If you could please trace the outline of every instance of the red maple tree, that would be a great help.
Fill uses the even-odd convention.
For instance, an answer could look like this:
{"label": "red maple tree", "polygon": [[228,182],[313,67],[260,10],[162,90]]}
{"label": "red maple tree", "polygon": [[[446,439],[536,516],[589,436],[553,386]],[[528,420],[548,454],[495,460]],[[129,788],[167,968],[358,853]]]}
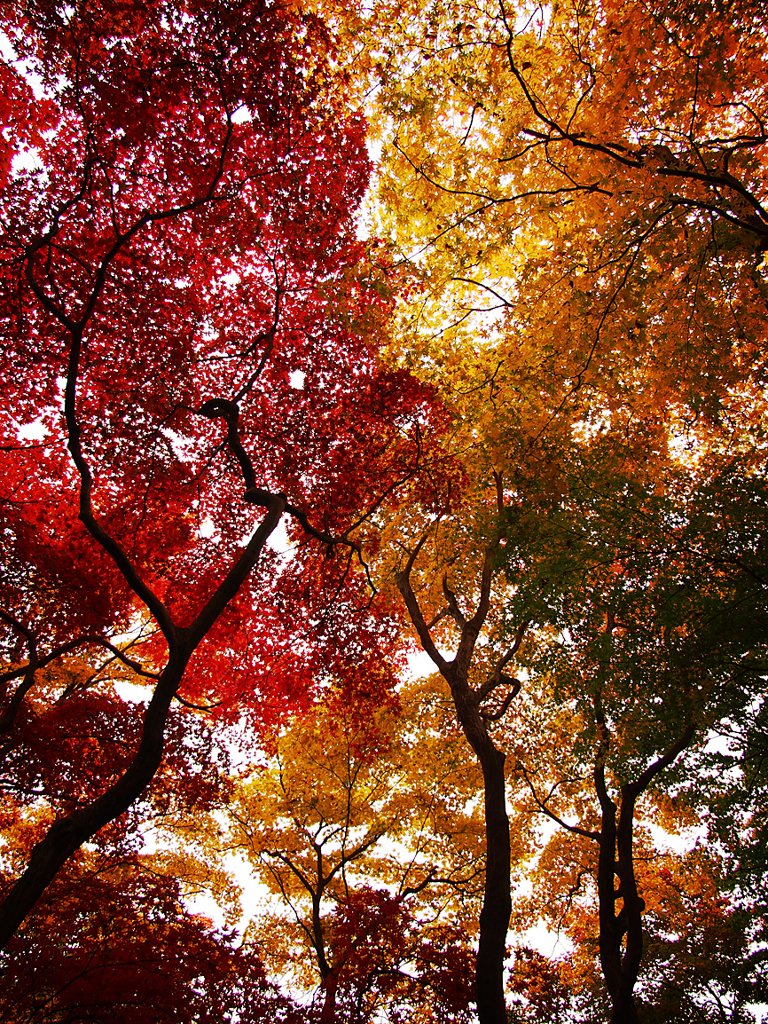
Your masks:
{"label": "red maple tree", "polygon": [[[387,371],[377,359],[376,342],[389,309],[391,284],[354,232],[354,214],[369,177],[362,121],[345,115],[321,22],[265,0],[171,4],[89,0],[73,9],[45,2],[8,11],[5,32],[16,58],[4,64],[2,120],[14,133],[3,149],[0,253],[1,353],[8,372],[0,421],[0,542],[4,569],[0,591],[5,692],[0,727],[10,764],[24,728],[46,721],[45,744],[62,742],[54,726],[78,716],[73,701],[115,666],[153,686],[148,705],[132,705],[133,736],[64,801],[52,795],[58,817],[38,843],[0,911],[0,940],[5,944],[72,852],[141,796],[161,763],[165,725],[174,698],[230,716],[269,717],[328,675],[377,657],[387,621],[368,614],[370,591],[358,540],[375,508],[420,466],[422,429],[433,414],[431,393],[402,372]],[[85,650],[97,663],[89,681],[46,683],[57,714],[23,713],[44,669]],[[73,765],[109,729],[91,700],[91,726],[68,743]],[[282,517],[288,516],[294,548],[291,558],[266,544]]]}

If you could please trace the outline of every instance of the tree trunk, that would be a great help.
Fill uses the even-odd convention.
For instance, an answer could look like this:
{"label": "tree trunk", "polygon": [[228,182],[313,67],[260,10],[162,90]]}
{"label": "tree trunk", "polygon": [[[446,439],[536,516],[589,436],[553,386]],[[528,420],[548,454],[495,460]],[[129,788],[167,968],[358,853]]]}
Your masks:
{"label": "tree trunk", "polygon": [[[487,548],[483,564],[480,599],[474,615],[468,620],[461,612],[455,597],[444,579],[443,588],[448,604],[446,612],[452,616],[460,629],[461,635],[455,658],[449,661],[440,654],[433,641],[410,582],[410,574],[415,560],[426,538],[426,533],[410,555],[405,570],[398,574],[397,583],[423,647],[449,685],[458,719],[465,736],[479,760],[483,772],[486,846],[486,871],[475,979],[475,996],[480,1024],[508,1024],[504,992],[504,962],[511,907],[510,829],[505,797],[505,755],[495,747],[480,709],[484,689],[476,690],[470,685],[470,669],[476,642],[488,614],[494,554],[498,545],[496,540]],[[508,656],[499,663],[499,670],[507,662]]]}
{"label": "tree trunk", "polygon": [[[634,813],[637,800],[656,776],[673,762],[678,755],[694,738],[694,725],[689,724],[677,742],[647,768],[635,782],[622,786],[617,825],[617,806],[609,796],[606,784],[604,762],[610,738],[599,704],[596,708],[596,716],[602,735],[594,772],[594,783],[602,814],[599,842],[598,884],[600,932],[599,941],[601,966],[612,1005],[610,1024],[641,1024],[633,993],[639,974],[643,948],[642,915],[646,905],[638,891],[633,858],[633,831]],[[616,915],[615,906],[619,897],[623,904],[620,912]],[[620,883],[616,889],[614,880],[617,875]]]}
{"label": "tree trunk", "polygon": [[34,848],[27,868],[9,891],[0,908],[0,948],[4,947],[69,857],[86,841],[108,823],[124,813],[149,785],[160,764],[164,742],[164,732],[171,701],[178,687],[191,652],[186,650],[174,652],[162,674],[146,712],[140,745],[133,760],[123,775],[96,800],[54,822],[47,834]]}
{"label": "tree trunk", "polygon": [[[617,809],[607,792],[603,768],[600,764],[595,771],[595,784],[602,810],[598,872],[599,916],[600,928],[599,943],[601,967],[612,1006],[610,1024],[641,1024],[634,1002],[633,992],[638,976],[643,944],[642,923],[643,900],[638,895],[632,859],[632,822],[634,811],[634,799],[628,807],[623,801],[617,829]],[[617,915],[615,908],[619,897],[624,905]],[[619,886],[615,889],[615,878],[618,873]],[[626,947],[621,946],[626,934]]]}
{"label": "tree trunk", "polygon": [[[54,822],[46,835],[34,848],[27,868],[7,894],[0,908],[0,950],[4,947],[69,857],[86,841],[129,808],[143,793],[159,768],[163,753],[165,729],[171,702],[178,689],[190,657],[249,574],[286,507],[285,495],[269,495],[261,502],[268,510],[246,546],[190,626],[183,628],[174,625],[169,612],[140,577],[121,548],[95,521],[90,510],[90,472],[79,455],[84,483],[81,492],[81,518],[91,533],[112,557],[132,588],[154,615],[169,643],[169,657],[146,711],[140,744],[133,760],[122,776],[94,801]],[[75,426],[73,436],[77,437],[80,429]]]}
{"label": "tree trunk", "polygon": [[481,714],[479,696],[469,683],[469,669],[479,626],[477,617],[463,626],[461,641],[454,661],[441,667],[441,672],[450,686],[458,718],[465,736],[479,760],[483,774],[486,848],[486,872],[483,904],[480,917],[480,932],[476,968],[475,993],[480,1024],[508,1024],[504,992],[504,964],[507,934],[511,912],[510,826],[506,806],[505,754],[496,748],[489,734],[486,721]]}
{"label": "tree trunk", "polygon": [[506,804],[505,754],[496,748],[488,733],[487,726],[480,713],[476,694],[469,685],[462,667],[468,665],[461,648],[456,660],[441,670],[449,683],[458,717],[465,736],[479,760],[483,774],[486,848],[486,869],[483,904],[480,916],[479,946],[476,961],[475,994],[480,1024],[508,1024],[504,990],[504,965],[507,935],[511,910],[511,856],[510,827]]}
{"label": "tree trunk", "polygon": [[322,986],[324,992],[323,1005],[320,1017],[320,1024],[335,1024],[336,1018],[336,999],[338,987],[338,978],[335,971],[331,970],[323,980]]}
{"label": "tree trunk", "polygon": [[475,993],[480,1024],[508,1024],[504,992],[504,963],[507,933],[511,911],[510,876],[510,831],[505,798],[505,756],[488,740],[488,749],[481,758],[484,784],[486,850],[486,872],[483,904],[480,916],[480,932],[476,968]]}

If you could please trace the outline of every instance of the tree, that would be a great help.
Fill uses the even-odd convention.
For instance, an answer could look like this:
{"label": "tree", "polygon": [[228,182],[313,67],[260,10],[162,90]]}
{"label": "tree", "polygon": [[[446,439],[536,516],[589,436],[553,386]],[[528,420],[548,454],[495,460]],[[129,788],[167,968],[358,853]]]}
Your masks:
{"label": "tree", "polygon": [[191,1020],[208,1021],[278,1022],[292,1024],[303,1017],[266,979],[263,967],[252,952],[234,949],[231,935],[217,931],[207,921],[184,908],[178,881],[147,857],[108,855],[78,855],[54,882],[25,923],[25,929],[10,940],[3,955],[4,986],[0,1002],[0,1019],[6,1024],[42,1024],[61,1020],[146,1022]]}
{"label": "tree", "polygon": [[[171,701],[221,705],[220,715],[269,718],[277,698],[304,699],[309,666],[329,669],[377,646],[383,631],[368,613],[368,584],[352,563],[361,550],[352,533],[420,459],[420,431],[430,417],[430,390],[376,362],[375,339],[388,305],[388,283],[352,236],[352,215],[368,180],[362,121],[346,117],[328,62],[328,39],[320,22],[268,3],[115,5],[96,1],[73,9],[47,4],[5,10],[5,32],[16,57],[3,65],[5,121],[26,126],[6,148],[2,242],[3,360],[16,368],[2,415],[3,613],[7,688],[3,728],[12,733],[41,668],[84,646],[103,650],[106,662],[115,659],[153,688],[131,755],[104,778],[105,786],[70,804],[33,848],[29,866],[6,895],[1,936],[5,943],[71,853],[140,797],[159,767]],[[284,513],[293,517],[302,540],[290,561],[266,545]]]}
{"label": "tree", "polygon": [[[481,1024],[506,1018],[503,982],[503,968],[511,907],[510,884],[511,843],[505,791],[505,755],[492,738],[490,724],[503,716],[520,686],[505,670],[519,648],[527,623],[523,621],[512,644],[496,658],[486,679],[477,680],[479,658],[474,657],[481,630],[487,625],[491,601],[494,563],[500,540],[498,533],[488,544],[483,554],[476,602],[470,613],[462,610],[445,574],[441,580],[445,606],[427,617],[413,587],[412,577],[416,559],[428,536],[428,532],[414,545],[397,577],[397,583],[424,651],[428,654],[449,686],[459,723],[481,766],[483,781],[486,844],[484,896],[480,919],[480,933],[476,962],[475,995]],[[445,657],[437,647],[432,632],[435,624],[449,616],[459,636],[453,657]],[[492,695],[495,699],[500,688],[507,693],[495,709],[483,705]]]}
{"label": "tree", "polygon": [[[283,915],[257,915],[248,929],[256,949],[279,976],[293,975],[303,986],[319,984],[318,1020],[364,1023],[385,1013],[388,1020],[467,1020],[471,952],[465,941],[478,893],[478,823],[463,808],[475,790],[473,771],[444,730],[434,730],[445,714],[431,688],[421,686],[417,692],[402,691],[382,705],[368,694],[351,707],[338,688],[329,692],[322,706],[309,709],[276,737],[276,749],[267,766],[257,770],[237,792],[231,808],[231,847],[242,852],[283,907]],[[426,746],[423,732],[434,732],[434,744]],[[363,675],[359,682],[368,690],[369,680]]]}
{"label": "tree", "polygon": [[[737,460],[741,439],[729,439],[726,460],[713,444],[695,468],[656,455],[652,479],[638,439],[604,431],[557,447],[556,490],[549,479],[519,482],[504,495],[498,471],[499,511],[496,527],[481,519],[478,531],[495,530],[491,559],[485,554],[483,639],[470,650],[467,693],[496,750],[508,753],[517,848],[532,857],[541,841],[529,822],[544,813],[565,831],[551,842],[534,881],[538,904],[556,925],[563,905],[592,884],[595,952],[599,952],[615,1021],[638,1019],[633,994],[638,983],[644,1006],[648,989],[641,975],[647,878],[636,867],[653,848],[646,838],[639,854],[635,834],[649,818],[648,798],[657,799],[666,786],[698,810],[718,800],[717,773],[704,753],[713,736],[748,718],[753,702],[762,700],[765,664],[764,473],[752,470],[752,452]],[[452,513],[429,530],[431,560],[410,588],[402,587],[424,647],[452,673],[444,621],[455,620],[462,644],[465,628],[449,605],[472,598],[473,549],[466,515]],[[410,582],[420,549],[412,548],[406,568]],[[591,930],[580,920],[579,943],[586,943]],[[509,853],[504,884],[509,886]]]}
{"label": "tree", "polygon": [[589,388],[591,401],[632,402],[630,389],[642,374],[645,398],[691,405],[692,416],[732,384],[760,370],[754,360],[764,328],[765,285],[758,269],[765,240],[764,173],[766,71],[759,5],[745,3],[729,12],[666,5],[560,4],[545,18],[533,7],[515,13],[495,4],[471,10],[458,3],[431,5],[400,19],[378,66],[391,139],[390,180],[381,186],[404,249],[428,244],[430,289],[452,295],[455,313],[443,318],[443,329],[483,304],[504,317],[509,341],[538,335],[550,345],[549,364],[562,375],[564,408],[574,393]]}
{"label": "tree", "polygon": [[[227,801],[231,787],[231,766],[209,727],[180,708],[168,716],[164,760],[150,790],[71,858],[7,945],[2,957],[4,986],[0,1002],[0,1020],[13,1024],[65,1020],[179,1021],[186,1020],[298,1021],[290,1002],[267,983],[261,961],[234,947],[232,930],[219,930],[187,909],[185,898],[213,882],[221,907],[226,907],[228,879],[212,876],[208,866],[188,853],[144,852],[147,840],[189,818],[206,819]],[[12,881],[28,862],[30,851],[56,818],[92,799],[130,756],[141,722],[105,683],[84,686],[95,666],[72,661],[38,670],[38,679],[21,709],[22,727],[14,729],[6,746],[2,870],[3,882]],[[77,692],[64,700],[52,701],[50,690],[59,691],[64,675]],[[199,763],[189,764],[189,747],[198,751]],[[226,918],[232,924],[232,895]]]}
{"label": "tree", "polygon": [[[764,463],[768,98],[763,9],[748,0],[724,8],[606,1],[538,7],[382,0],[361,11],[329,0],[314,5],[338,30],[334,40],[316,14],[241,1],[225,10],[198,0],[190,5],[9,9],[6,34],[18,58],[3,63],[2,139],[4,356],[21,369],[3,418],[3,733],[21,819],[33,824],[33,796],[58,820],[36,846],[9,929],[78,844],[133,805],[157,770],[171,700],[265,731],[285,709],[307,709],[307,735],[325,722],[321,708],[334,679],[346,695],[338,718],[370,705],[355,681],[355,663],[377,692],[399,631],[393,600],[370,615],[370,581],[398,592],[419,642],[439,671],[484,779],[486,859],[475,986],[480,1024],[508,1024],[504,979],[511,864],[538,857],[535,900],[565,908],[576,951],[559,964],[520,950],[511,979],[516,1015],[628,1019],[709,1013],[691,978],[706,977],[716,1000],[726,991],[734,1021],[765,987],[759,959],[764,801]],[[396,1014],[426,991],[401,977],[430,945],[420,913],[369,876],[347,886],[388,822],[348,794],[323,808],[299,777],[296,822],[287,811],[266,828],[273,881],[292,899],[333,1011],[367,1014],[379,998]],[[715,857],[662,858],[645,828],[709,808],[714,836],[732,799],[746,837],[722,845],[733,883]],[[368,180],[361,125],[346,105],[373,83],[383,154],[376,221],[392,243],[366,245],[354,239],[351,218]],[[153,687],[141,729],[126,704],[115,713],[127,750],[106,744],[116,678]],[[71,728],[71,771],[57,773],[34,729]],[[281,517],[289,519],[287,556],[266,543]],[[554,818],[561,830],[544,844],[532,815]],[[707,752],[710,738],[736,735],[728,754]],[[360,815],[363,849],[347,826],[341,810]],[[324,831],[340,828],[352,861],[339,853]],[[728,944],[743,950],[744,970],[735,977]],[[417,981],[436,978],[429,952]],[[91,669],[66,661],[88,649]],[[393,327],[384,325],[405,278]]]}
{"label": "tree", "polygon": [[[531,693],[529,710],[515,727],[518,776],[534,807],[568,831],[575,850],[582,839],[599,844],[599,864],[582,850],[578,877],[593,873],[600,907],[599,952],[617,1020],[634,1019],[630,994],[638,981],[646,905],[636,875],[633,833],[635,815],[647,820],[648,804],[670,785],[681,805],[700,817],[719,802],[718,779],[741,759],[705,753],[715,736],[732,731],[734,722],[749,722],[751,707],[762,701],[764,669],[765,576],[760,538],[764,535],[765,482],[763,473],[743,472],[734,457],[727,471],[716,472],[721,454],[713,452],[694,469],[671,462],[652,494],[633,476],[615,478],[611,488],[584,452],[567,482],[567,495],[545,520],[523,508],[510,516],[505,556],[516,584],[512,622],[522,613],[553,629],[548,638],[544,633],[529,670],[543,681]],[[601,457],[596,464],[617,473],[616,465]],[[644,856],[653,847],[646,835]]]}

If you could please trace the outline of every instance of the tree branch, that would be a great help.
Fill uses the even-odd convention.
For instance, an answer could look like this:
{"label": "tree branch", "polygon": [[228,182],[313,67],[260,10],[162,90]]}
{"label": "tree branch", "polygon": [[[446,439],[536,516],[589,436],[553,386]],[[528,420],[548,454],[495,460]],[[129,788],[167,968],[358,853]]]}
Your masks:
{"label": "tree branch", "polygon": [[557,815],[547,806],[546,801],[542,801],[539,797],[524,765],[518,764],[517,769],[522,773],[528,787],[534,800],[540,811],[554,821],[561,827],[567,831],[600,842],[600,833],[595,831],[591,831],[567,823]]}
{"label": "tree branch", "polygon": [[436,648],[411,585],[410,578],[415,561],[428,536],[428,530],[423,535],[409,556],[404,569],[396,575],[396,582],[424,650],[442,673],[449,672],[449,664]]}
{"label": "tree branch", "polygon": [[524,620],[519,626],[512,646],[496,664],[493,676],[484,684],[475,691],[478,701],[482,702],[493,690],[504,683],[514,685],[518,682],[503,674],[503,670],[520,648],[526,630],[529,624],[529,620]]}
{"label": "tree branch", "polygon": [[455,594],[449,588],[447,582],[447,574],[443,576],[442,589],[447,602],[449,613],[461,630],[466,629],[467,621],[459,608]]}

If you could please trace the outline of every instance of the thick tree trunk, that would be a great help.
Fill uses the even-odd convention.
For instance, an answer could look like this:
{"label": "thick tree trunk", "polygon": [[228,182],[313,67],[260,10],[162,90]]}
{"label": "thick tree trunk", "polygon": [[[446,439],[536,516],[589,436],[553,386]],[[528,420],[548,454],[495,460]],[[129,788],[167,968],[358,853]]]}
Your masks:
{"label": "thick tree trunk", "polygon": [[504,963],[507,933],[511,911],[510,876],[510,835],[509,820],[506,812],[504,754],[495,749],[489,739],[488,749],[481,759],[484,780],[486,851],[486,872],[483,904],[480,917],[480,931],[476,970],[476,1001],[480,1024],[504,1024],[508,1022],[504,993]]}

